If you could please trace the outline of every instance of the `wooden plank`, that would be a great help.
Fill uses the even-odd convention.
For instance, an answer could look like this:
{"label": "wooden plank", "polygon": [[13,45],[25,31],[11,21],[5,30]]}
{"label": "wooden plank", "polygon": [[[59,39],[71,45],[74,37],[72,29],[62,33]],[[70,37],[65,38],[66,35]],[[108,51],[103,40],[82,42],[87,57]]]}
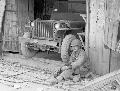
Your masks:
{"label": "wooden plank", "polygon": [[110,70],[111,72],[115,70],[120,69],[120,54],[114,51],[111,52],[111,56],[110,59],[111,57]]}
{"label": "wooden plank", "polygon": [[15,11],[16,11],[16,7],[15,0],[6,0],[6,10]]}
{"label": "wooden plank", "polygon": [[116,45],[117,41],[117,37],[119,24],[119,12],[118,12],[120,8],[120,1],[118,0],[109,0],[108,2],[107,0],[107,4],[106,8],[107,6],[106,15],[106,31],[108,32],[105,32],[105,43],[111,50],[112,48],[111,52],[110,61],[110,72],[120,68],[119,62],[120,58],[119,56],[120,56],[118,53],[114,52]]}
{"label": "wooden plank", "polygon": [[34,0],[16,0],[17,6],[17,12],[18,24],[19,36],[23,36],[24,32],[27,31],[27,28],[25,28],[25,24],[30,20],[28,19],[33,20],[34,20]]}
{"label": "wooden plank", "polygon": [[6,0],[6,9],[5,14],[4,29],[3,44],[3,50],[6,51],[10,51],[17,52],[18,50],[18,48],[16,48],[18,44],[17,41],[18,43],[18,34],[17,23],[16,8],[16,4],[15,0]]}
{"label": "wooden plank", "polygon": [[90,6],[91,10],[90,8],[91,11],[90,16],[91,21],[90,19],[90,26],[89,41],[89,46],[90,46],[89,50],[90,60],[92,64],[92,68],[94,72],[98,74],[103,75],[109,72],[109,60],[110,50],[105,48],[107,47],[104,46],[104,32],[106,31],[105,28],[105,16],[106,18],[105,14],[106,16],[105,8],[106,0],[92,0]]}
{"label": "wooden plank", "polygon": [[117,37],[118,33],[119,21],[115,21],[113,24],[113,32],[112,41],[112,45],[111,49],[115,50],[117,43]]}
{"label": "wooden plank", "polygon": [[[97,26],[96,33],[97,31],[96,36],[96,49],[98,54],[97,59],[98,57],[98,61],[96,62],[98,62],[99,70],[98,69],[99,73],[99,74],[103,75],[109,72],[109,56],[110,52],[109,54],[109,49],[106,49],[104,45],[104,36],[105,26],[104,28],[105,24],[105,4],[106,4],[105,0],[99,0],[97,3],[97,24],[96,28]],[[101,68],[102,67],[104,68]]]}
{"label": "wooden plank", "polygon": [[[95,52],[96,52],[95,49],[95,35],[96,25],[95,20],[96,22],[95,18],[96,20],[96,0],[92,0],[90,3],[90,7],[91,11],[90,16],[90,26],[89,39],[89,56],[91,63],[93,72],[97,72],[95,71],[98,70],[96,62],[96,60],[95,55],[96,57]],[[93,24],[94,24],[94,25],[93,26]]]}
{"label": "wooden plank", "polygon": [[109,0],[108,2],[107,0],[107,4],[106,8],[107,6],[106,14],[107,12],[106,17],[106,26],[105,39],[105,43],[110,49],[115,50],[115,48],[117,41],[118,28],[119,22],[118,23],[119,19],[119,11],[118,13],[120,5],[120,1],[118,0]]}
{"label": "wooden plank", "polygon": [[28,0],[29,1],[29,5],[28,9],[29,7],[28,15],[30,20],[33,21],[34,19],[34,0]]}
{"label": "wooden plank", "polygon": [[25,30],[25,25],[28,19],[28,0],[17,0],[17,8],[18,12],[17,10],[18,23],[18,27],[21,29],[19,29],[20,33],[20,36],[22,36]]}
{"label": "wooden plank", "polygon": [[86,0],[86,9],[87,17],[85,31],[85,48],[86,50],[85,51],[88,57],[89,60],[89,39],[90,25],[90,0]]}
{"label": "wooden plank", "polygon": [[0,32],[1,34],[2,23],[4,14],[5,6],[6,3],[5,0],[0,0]]}

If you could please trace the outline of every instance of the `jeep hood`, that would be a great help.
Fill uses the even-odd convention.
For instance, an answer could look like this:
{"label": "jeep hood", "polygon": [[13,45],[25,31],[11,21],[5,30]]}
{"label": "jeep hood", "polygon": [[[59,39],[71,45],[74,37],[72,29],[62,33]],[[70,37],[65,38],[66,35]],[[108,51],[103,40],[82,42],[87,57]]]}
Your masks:
{"label": "jeep hood", "polygon": [[75,21],[79,21],[85,23],[84,19],[83,19],[81,15],[80,17],[80,13],[57,13],[59,12],[51,14],[51,20],[62,20]]}

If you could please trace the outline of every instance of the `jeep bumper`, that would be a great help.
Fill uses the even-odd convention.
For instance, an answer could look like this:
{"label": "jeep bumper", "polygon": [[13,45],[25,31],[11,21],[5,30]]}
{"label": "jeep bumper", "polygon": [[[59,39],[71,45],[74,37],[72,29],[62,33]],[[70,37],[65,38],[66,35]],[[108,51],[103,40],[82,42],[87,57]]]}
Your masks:
{"label": "jeep bumper", "polygon": [[50,48],[54,48],[58,49],[57,42],[48,40],[43,40],[33,39],[20,37],[19,40],[20,43],[24,42],[24,44],[25,42],[29,49],[30,48],[31,48],[35,50],[40,50],[38,49],[45,51],[45,50],[49,50]]}

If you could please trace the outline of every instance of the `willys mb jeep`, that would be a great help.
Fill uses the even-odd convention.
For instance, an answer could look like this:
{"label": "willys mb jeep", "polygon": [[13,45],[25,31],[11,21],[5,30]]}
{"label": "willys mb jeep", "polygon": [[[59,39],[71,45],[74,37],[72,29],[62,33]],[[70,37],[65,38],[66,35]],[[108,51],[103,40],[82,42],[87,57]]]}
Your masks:
{"label": "willys mb jeep", "polygon": [[[70,50],[69,52],[70,46],[71,41],[77,38],[82,42],[83,47],[84,49],[84,44],[83,42],[85,27],[85,22],[82,16],[81,15],[85,16],[83,15],[85,14],[75,13],[58,13],[57,11],[51,14],[51,19],[49,20],[45,20],[37,19],[31,22],[30,25],[31,31],[29,32],[25,32],[23,36],[19,38],[21,45],[21,52],[24,56],[29,57],[33,57],[38,50],[44,51],[48,51],[46,52],[52,51],[56,52],[61,53],[61,57],[63,61],[67,61],[69,56],[70,56]],[[82,36],[83,34],[83,37],[80,36]]]}

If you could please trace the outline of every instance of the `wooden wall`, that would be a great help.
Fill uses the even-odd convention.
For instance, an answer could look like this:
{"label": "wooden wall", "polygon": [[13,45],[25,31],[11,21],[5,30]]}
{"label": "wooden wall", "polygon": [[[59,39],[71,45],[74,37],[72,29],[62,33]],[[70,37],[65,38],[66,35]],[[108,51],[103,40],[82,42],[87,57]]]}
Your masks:
{"label": "wooden wall", "polygon": [[30,19],[31,21],[34,20],[34,0],[16,0],[17,10],[17,14],[18,24],[19,36],[22,36],[25,31],[27,31],[25,27],[25,23],[26,25],[28,21],[29,22]]}
{"label": "wooden wall", "polygon": [[91,0],[90,5],[90,9],[91,13],[90,14],[90,26],[89,41],[89,54],[90,60],[92,63],[92,67],[93,71],[99,74],[104,74],[109,72],[109,56],[110,52],[108,48],[107,50],[104,45],[104,39],[105,23],[105,0]]}
{"label": "wooden wall", "polygon": [[1,0],[0,3],[0,43],[2,41],[2,37],[3,29],[2,24],[3,26],[4,15],[5,7],[6,3],[5,0]]}
{"label": "wooden wall", "polygon": [[3,19],[5,8],[6,3],[5,0],[0,0],[0,34],[1,32]]}
{"label": "wooden wall", "polygon": [[119,22],[120,24],[120,0],[110,0],[108,1],[107,2],[107,8],[108,6],[107,10],[106,19],[106,24],[109,26],[106,26],[106,31],[105,40],[105,44],[111,49],[110,64],[110,72],[115,70],[120,69],[120,53],[116,52],[115,50],[117,41],[119,40],[117,39],[120,35],[118,35],[120,31],[119,26],[120,28]]}
{"label": "wooden wall", "polygon": [[4,32],[3,36],[4,34],[3,39],[3,50],[6,51],[10,51],[17,52],[19,47],[18,46],[18,37],[17,22],[16,9],[16,5],[15,0],[6,0],[5,16],[4,19],[5,17],[4,22]]}
{"label": "wooden wall", "polygon": [[5,7],[6,3],[5,0],[0,0],[0,57],[2,54],[2,41],[3,29],[3,25],[4,15]]}
{"label": "wooden wall", "polygon": [[4,25],[4,29],[3,44],[3,50],[6,51],[19,52],[19,42],[18,40],[19,36],[22,36],[23,32],[28,30],[25,29],[25,24],[30,20],[34,20],[34,0],[6,0],[5,16]]}
{"label": "wooden wall", "polygon": [[93,71],[97,73],[102,75],[114,70],[120,68],[119,63],[118,65],[119,58],[120,60],[119,54],[112,51],[110,50],[113,49],[115,47],[116,43],[117,34],[118,30],[118,21],[119,13],[120,1],[118,0],[90,0],[90,23],[89,40],[89,54],[90,60],[92,64],[92,67]]}

